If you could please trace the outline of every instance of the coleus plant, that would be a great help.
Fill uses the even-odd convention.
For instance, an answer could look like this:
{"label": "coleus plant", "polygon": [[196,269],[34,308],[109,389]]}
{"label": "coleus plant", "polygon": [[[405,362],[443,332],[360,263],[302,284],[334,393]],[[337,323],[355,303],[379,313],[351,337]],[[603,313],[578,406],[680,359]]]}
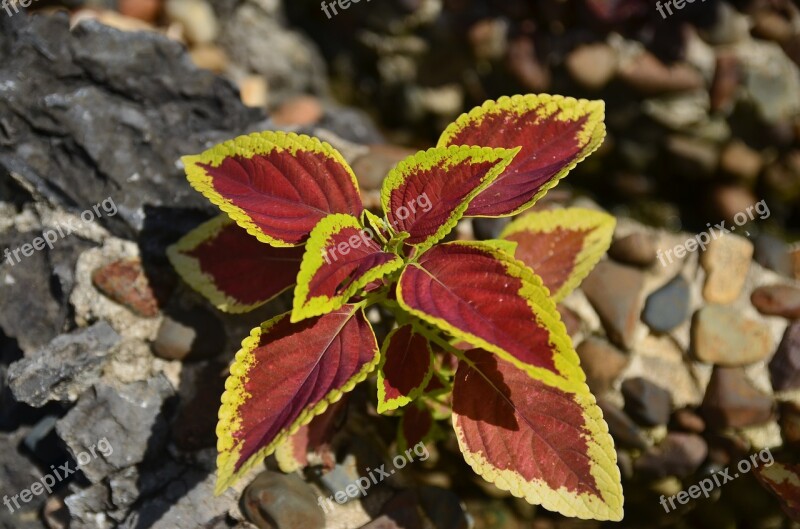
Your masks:
{"label": "coleus plant", "polygon": [[[273,452],[284,450],[295,436],[319,436],[307,426],[377,369],[378,411],[402,415],[401,445],[411,446],[411,434],[425,439],[435,420],[449,415],[463,456],[476,472],[502,489],[570,517],[621,520],[623,498],[614,445],[555,304],[577,287],[609,246],[615,222],[608,214],[582,209],[553,210],[521,216],[507,227],[500,240],[441,242],[463,217],[500,217],[517,215],[530,207],[604,140],[604,102],[545,95],[524,95],[489,101],[456,120],[446,129],[436,147],[407,158],[389,172],[381,190],[383,218],[363,208],[356,177],[340,153],[316,138],[284,132],[265,132],[238,138],[183,160],[190,183],[224,213],[199,227],[169,249],[169,258],[185,280],[222,310],[235,313],[253,310],[294,286],[293,310],[263,323],[244,340],[231,368],[218,420],[218,494]],[[364,311],[377,304],[392,314],[397,323],[380,344]]]}

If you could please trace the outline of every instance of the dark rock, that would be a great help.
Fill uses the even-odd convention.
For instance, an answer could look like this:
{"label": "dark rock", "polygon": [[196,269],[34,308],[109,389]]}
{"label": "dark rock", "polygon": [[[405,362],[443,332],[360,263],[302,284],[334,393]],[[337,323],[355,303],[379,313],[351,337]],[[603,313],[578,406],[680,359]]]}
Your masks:
{"label": "dark rock", "polygon": [[107,453],[100,453],[87,464],[81,467],[82,472],[91,482],[96,483],[115,472],[144,461],[147,456],[159,452],[165,443],[170,412],[168,398],[174,395],[174,389],[164,375],[160,374],[152,379],[113,387],[105,384],[96,385],[81,397],[74,408],[57,423],[57,432],[75,456],[101,449],[100,441],[104,439],[111,448]]}
{"label": "dark rock", "polygon": [[708,305],[696,312],[692,326],[692,351],[696,358],[703,362],[730,367],[749,365],[764,359],[772,352],[773,344],[769,329],[764,323],[742,317],[741,312],[728,306],[716,305]]}
{"label": "dark rock", "polygon": [[92,274],[92,281],[95,287],[112,300],[126,307],[141,317],[149,318],[157,316],[159,312],[158,301],[151,287],[140,260],[120,260],[108,264],[97,269]]}
{"label": "dark rock", "polygon": [[653,237],[641,232],[637,232],[616,240],[611,245],[609,249],[609,255],[615,260],[619,262],[636,266],[645,267],[652,265],[656,259],[656,248]]}
{"label": "dark rock", "polygon": [[625,412],[638,423],[648,427],[667,424],[672,408],[672,398],[669,391],[646,379],[639,377],[625,380],[622,384],[621,390],[625,400]]}
{"label": "dark rock", "polygon": [[381,510],[382,514],[385,514],[402,528],[415,529],[423,529],[425,524],[422,518],[420,503],[420,499],[414,491],[407,490],[398,493],[385,504]]}
{"label": "dark rock", "polygon": [[453,492],[439,487],[426,486],[420,488],[419,493],[420,503],[427,518],[432,522],[435,529],[467,529],[469,525],[466,515],[462,507],[460,498]]}
{"label": "dark rock", "polygon": [[780,316],[789,319],[800,319],[800,288],[788,285],[771,285],[759,287],[754,290],[751,296],[751,301],[759,312],[766,315],[775,316]]}
{"label": "dark rock", "polygon": [[769,367],[773,389],[777,391],[782,391],[800,388],[800,322],[793,322],[785,331],[781,342],[774,356],[770,362]]}
{"label": "dark rock", "polygon": [[360,144],[383,144],[385,139],[368,114],[360,109],[333,105],[329,105],[322,118],[317,125],[318,128],[327,130],[346,140]]}
{"label": "dark rock", "polygon": [[[45,345],[62,332],[66,325],[68,316],[68,301],[64,292],[60,292],[53,286],[48,249],[34,252],[28,257],[22,257],[23,253],[18,253],[21,262],[10,263],[8,259],[0,260],[0,327],[6,336],[16,339],[23,352],[29,352]],[[12,237],[0,235],[0,248],[8,248],[12,251],[30,245],[35,238],[41,237],[41,233],[32,231],[18,234]],[[3,163],[2,148],[0,144],[0,165]],[[4,104],[0,100],[0,108]]]}
{"label": "dark rock", "polygon": [[708,454],[708,447],[704,439],[698,435],[683,433],[669,433],[659,445],[650,449],[635,462],[635,470],[656,478],[663,478],[669,476],[676,476],[681,478],[691,477],[705,460]]}
{"label": "dark rock", "polygon": [[[268,471],[260,474],[246,489],[242,498],[242,507],[247,519],[262,529],[292,529],[296,528],[321,529],[325,528],[325,518],[323,508],[319,504],[312,488],[295,475],[286,475]],[[336,502],[332,506],[325,502],[328,509],[336,508]]]}
{"label": "dark rock", "polygon": [[614,439],[621,447],[642,450],[646,449],[649,445],[640,428],[626,415],[624,411],[602,398],[598,398],[597,402],[603,412],[604,419],[608,425],[610,432]]}
{"label": "dark rock", "polygon": [[106,322],[102,321],[88,328],[79,330],[71,334],[59,336],[42,349],[11,365],[8,373],[9,385],[16,399],[34,407],[40,407],[51,401],[71,402],[75,400],[98,380],[106,363],[108,354],[120,341],[120,337]]}
{"label": "dark rock", "polygon": [[744,369],[739,367],[725,367],[715,366],[701,407],[700,412],[710,428],[718,430],[729,428],[738,428],[762,424],[770,420],[773,415],[773,399],[757,390],[747,378]]}
{"label": "dark rock", "polygon": [[688,284],[682,275],[678,275],[667,284],[651,294],[647,299],[642,317],[643,321],[655,332],[665,333],[672,330],[685,321],[689,314],[690,290]]}
{"label": "dark rock", "polygon": [[185,379],[181,382],[181,400],[172,429],[174,443],[183,451],[195,451],[202,448],[214,447],[216,443],[216,427],[218,420],[218,408],[220,400],[225,388],[225,383],[228,373],[227,364],[211,363],[201,368],[191,384],[191,390],[187,391],[184,387]]}
{"label": "dark rock", "polygon": [[502,231],[511,221],[509,217],[497,218],[485,218],[477,217],[472,219],[472,224],[473,230],[476,240],[485,240],[498,239]]}
{"label": "dark rock", "polygon": [[[0,452],[0,482],[3,490],[2,494],[12,496],[25,489],[41,479],[42,475],[34,463],[25,457],[18,449],[23,438],[27,433],[24,428],[8,434],[0,432],[0,444],[3,448]],[[37,513],[46,499],[46,495],[34,496],[28,504],[17,499],[19,509],[14,503],[10,497],[12,513],[4,504],[0,510],[0,526],[4,529],[41,529],[42,525],[38,518]]]}
{"label": "dark rock", "polygon": [[782,437],[786,445],[795,449],[800,448],[800,404],[788,401],[780,404],[780,416],[779,425],[780,423]]}
{"label": "dark rock", "polygon": [[606,341],[599,338],[591,337],[581,343],[576,350],[580,358],[581,366],[586,374],[587,383],[592,391],[597,394],[608,390],[629,363],[629,357],[618,349]]}
{"label": "dark rock", "polygon": [[[262,118],[257,111],[247,109],[240,101],[236,89],[228,82],[192,65],[184,46],[154,32],[122,32],[93,21],[84,21],[70,31],[68,18],[64,13],[52,16],[18,17],[0,35],[0,46],[6,59],[0,66],[0,78],[16,79],[0,102],[0,115],[6,116],[6,130],[12,131],[10,138],[0,144],[0,168],[14,172],[48,201],[77,214],[111,197],[118,208],[118,215],[100,217],[100,221],[117,236],[128,237],[142,229],[145,218],[143,207],[179,204],[213,211],[213,207],[189,187],[177,162],[183,154],[199,152],[211,144],[237,135]],[[29,72],[23,78],[15,74],[21,71]]]}
{"label": "dark rock", "polygon": [[768,234],[761,233],[754,240],[754,260],[763,266],[787,277],[792,277],[791,264],[788,251],[788,247],[784,241]]}
{"label": "dark rock", "polygon": [[584,281],[581,287],[598,314],[609,338],[614,344],[628,350],[633,347],[634,335],[643,304],[642,293],[644,285],[644,275],[636,269],[617,264],[611,261],[601,261]]}
{"label": "dark rock", "polygon": [[670,423],[670,429],[700,434],[704,432],[706,428],[705,420],[693,411],[687,408],[682,408],[673,413]]}
{"label": "dark rock", "polygon": [[569,336],[574,338],[577,333],[581,331],[583,323],[579,315],[564,305],[559,303],[556,307],[567,330]]}
{"label": "dark rock", "polygon": [[169,316],[164,317],[153,346],[155,353],[162,358],[169,360],[175,360],[192,361],[212,358],[223,352],[226,342],[226,331],[221,321],[211,312],[201,307],[195,307],[188,309],[177,309],[169,310]]}

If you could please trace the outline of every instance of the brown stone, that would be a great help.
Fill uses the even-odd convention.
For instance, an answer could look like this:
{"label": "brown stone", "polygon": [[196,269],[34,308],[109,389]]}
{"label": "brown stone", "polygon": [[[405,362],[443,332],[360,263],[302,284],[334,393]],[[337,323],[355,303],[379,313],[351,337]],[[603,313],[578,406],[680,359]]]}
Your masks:
{"label": "brown stone", "polygon": [[706,428],[705,421],[695,412],[688,408],[682,408],[673,413],[670,424],[671,429],[679,430],[687,432],[700,434],[704,432]]}
{"label": "brown stone", "polygon": [[125,16],[137,19],[150,23],[154,23],[160,14],[162,6],[161,0],[118,0],[117,5],[118,11]]}
{"label": "brown stone", "polygon": [[800,288],[788,285],[770,285],[760,287],[754,290],[751,296],[751,302],[761,314],[774,316],[780,316],[789,319],[800,319]]}
{"label": "brown stone", "polygon": [[581,46],[570,52],[565,62],[565,67],[572,78],[580,85],[590,90],[598,90],[605,86],[611,79],[616,71],[617,59],[616,53],[612,47],[605,43],[600,42]]}
{"label": "brown stone", "polygon": [[352,162],[352,167],[362,189],[367,190],[375,190],[380,189],[385,177],[394,166],[404,159],[418,152],[401,146],[374,144],[369,146],[369,151]]}
{"label": "brown stone", "polygon": [[576,349],[581,361],[581,365],[587,377],[587,384],[594,393],[601,393],[611,389],[613,382],[617,379],[629,362],[629,356],[603,339],[591,337],[582,342]]}
{"label": "brown stone", "polygon": [[324,110],[322,105],[318,98],[308,95],[302,95],[287,100],[271,113],[271,118],[274,123],[281,126],[292,125],[302,126],[315,124],[324,116]]}
{"label": "brown stone", "polygon": [[701,254],[701,263],[707,275],[703,291],[703,295],[706,300],[712,303],[726,304],[735,301],[739,296],[745,283],[750,266],[754,250],[753,245],[748,239],[730,234],[721,234],[717,231],[717,238],[709,243],[706,251]]}
{"label": "brown stone", "polygon": [[616,240],[612,244],[609,250],[609,254],[614,260],[631,265],[645,267],[652,265],[656,259],[656,249],[654,238],[642,232],[636,232]]}
{"label": "brown stone", "polygon": [[727,145],[723,150],[720,159],[720,167],[723,172],[743,182],[748,183],[754,182],[763,167],[763,160],[759,152],[751,148],[743,142],[739,140],[735,140]]}
{"label": "brown stone", "polygon": [[730,307],[718,305],[707,305],[696,313],[692,323],[691,337],[693,354],[699,360],[706,363],[732,367],[749,365],[764,359],[772,352],[774,346],[769,327],[764,323],[743,317],[740,311]]}
{"label": "brown stone", "polygon": [[747,378],[744,369],[739,367],[732,368],[716,366],[713,372],[701,408],[701,413],[710,428],[720,430],[727,428],[740,428],[762,424],[768,422],[773,416],[773,399],[759,391],[754,387]]}
{"label": "brown stone", "polygon": [[796,321],[787,327],[780,344],[775,354],[770,362],[769,367],[773,389],[777,391],[791,390],[800,388],[800,321]]}
{"label": "brown stone", "polygon": [[712,112],[720,112],[727,113],[731,111],[735,104],[738,90],[742,80],[742,70],[740,62],[733,52],[719,52],[716,61],[716,66],[710,90],[711,108]]}
{"label": "brown stone", "polygon": [[693,67],[685,63],[677,63],[667,66],[654,55],[648,52],[643,52],[634,58],[621,64],[618,73],[620,79],[642,94],[652,95],[693,90],[704,86],[702,75]]}
{"label": "brown stone", "polygon": [[138,315],[147,318],[154,317],[159,314],[158,302],[151,287],[139,260],[119,260],[96,269],[92,275],[92,280],[95,287],[105,295],[114,301],[126,307]]}
{"label": "brown stone", "polygon": [[612,261],[606,260],[599,263],[592,272],[584,281],[581,288],[598,314],[609,338],[614,344],[628,351],[634,346],[635,331],[638,325],[643,303],[644,275],[637,269],[617,264]]}

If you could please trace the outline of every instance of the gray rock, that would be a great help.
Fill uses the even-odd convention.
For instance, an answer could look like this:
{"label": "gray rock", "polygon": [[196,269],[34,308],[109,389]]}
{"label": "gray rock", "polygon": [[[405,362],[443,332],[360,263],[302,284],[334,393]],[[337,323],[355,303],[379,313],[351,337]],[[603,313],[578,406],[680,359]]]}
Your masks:
{"label": "gray rock", "polygon": [[598,398],[597,402],[603,412],[604,419],[608,425],[610,433],[618,444],[622,447],[643,450],[648,447],[648,443],[641,430],[630,418],[625,412],[607,400],[602,398]]}
{"label": "gray rock", "polygon": [[688,282],[679,274],[664,286],[650,295],[647,299],[642,317],[643,321],[654,331],[664,333],[669,332],[685,321],[689,314],[690,292]]}
{"label": "gray rock", "polygon": [[[13,496],[23,490],[28,488],[42,477],[35,464],[24,456],[18,449],[23,438],[27,433],[26,429],[22,428],[9,434],[0,432],[0,444],[3,448],[0,452],[0,482],[2,486],[2,492],[0,496],[5,495]],[[7,529],[39,529],[43,527],[36,514],[46,499],[46,495],[33,497],[29,503],[25,503],[17,499],[20,508],[18,510],[12,500],[13,513],[4,505],[0,505],[0,528]]]}
{"label": "gray rock", "polygon": [[301,527],[305,529],[322,529],[325,525],[325,517],[312,488],[295,475],[285,475],[269,471],[264,471],[246,489],[242,498],[242,507],[248,519],[261,529],[292,529]]}
{"label": "gray rock", "polygon": [[97,381],[106,362],[109,351],[119,343],[121,337],[103,320],[88,328],[57,337],[45,347],[11,365],[8,374],[9,385],[16,399],[31,406],[40,407],[51,401],[72,402]]}
{"label": "gray rock", "polygon": [[165,400],[174,394],[174,389],[162,373],[145,382],[136,382],[116,387],[104,384],[98,384],[82,395],[73,409],[57,423],[56,431],[77,458],[81,453],[88,452],[104,438],[111,447],[111,454],[100,454],[80,469],[93,484],[120,470],[143,462],[147,457],[159,452],[166,441],[168,422]]}
{"label": "gray rock", "polygon": [[644,378],[639,377],[625,380],[622,384],[621,390],[625,400],[625,412],[638,423],[648,427],[667,424],[672,410],[672,399],[669,391]]}
{"label": "gray rock", "polygon": [[638,471],[653,477],[662,478],[669,476],[675,476],[682,478],[692,475],[700,466],[708,455],[708,447],[704,439],[700,435],[684,433],[669,433],[665,439],[657,446],[650,449],[643,456],[636,460],[635,467]]}
{"label": "gray rock", "polygon": [[760,234],[754,240],[754,260],[763,266],[787,277],[792,277],[792,272],[791,261],[789,255],[788,248],[785,242],[778,238],[767,234]]}
{"label": "gray rock", "polygon": [[0,172],[13,171],[43,198],[77,214],[110,197],[118,207],[118,215],[103,215],[99,220],[117,236],[129,237],[141,230],[145,220],[144,204],[155,206],[180,204],[187,207],[214,208],[189,187],[177,162],[181,155],[199,152],[214,142],[233,137],[261,118],[258,112],[243,106],[234,87],[228,82],[194,66],[182,45],[156,33],[119,31],[90,20],[82,23],[70,31],[65,13],[51,16],[13,17],[0,32],[0,49],[5,59],[0,66],[0,111],[10,136],[0,144]]}

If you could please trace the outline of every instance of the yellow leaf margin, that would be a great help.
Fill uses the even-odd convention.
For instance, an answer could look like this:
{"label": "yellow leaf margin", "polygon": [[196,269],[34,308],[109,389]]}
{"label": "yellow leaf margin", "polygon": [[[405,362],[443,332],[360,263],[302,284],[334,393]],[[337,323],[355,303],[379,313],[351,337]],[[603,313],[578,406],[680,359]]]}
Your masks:
{"label": "yellow leaf margin", "polygon": [[583,241],[583,247],[576,257],[573,268],[568,278],[556,292],[551,293],[551,298],[557,303],[562,300],[580,285],[610,247],[616,225],[616,218],[604,212],[581,208],[564,209],[533,212],[519,218],[507,225],[500,235],[501,239],[523,232],[535,237],[542,233],[549,233],[559,228],[567,230],[592,230]]}

